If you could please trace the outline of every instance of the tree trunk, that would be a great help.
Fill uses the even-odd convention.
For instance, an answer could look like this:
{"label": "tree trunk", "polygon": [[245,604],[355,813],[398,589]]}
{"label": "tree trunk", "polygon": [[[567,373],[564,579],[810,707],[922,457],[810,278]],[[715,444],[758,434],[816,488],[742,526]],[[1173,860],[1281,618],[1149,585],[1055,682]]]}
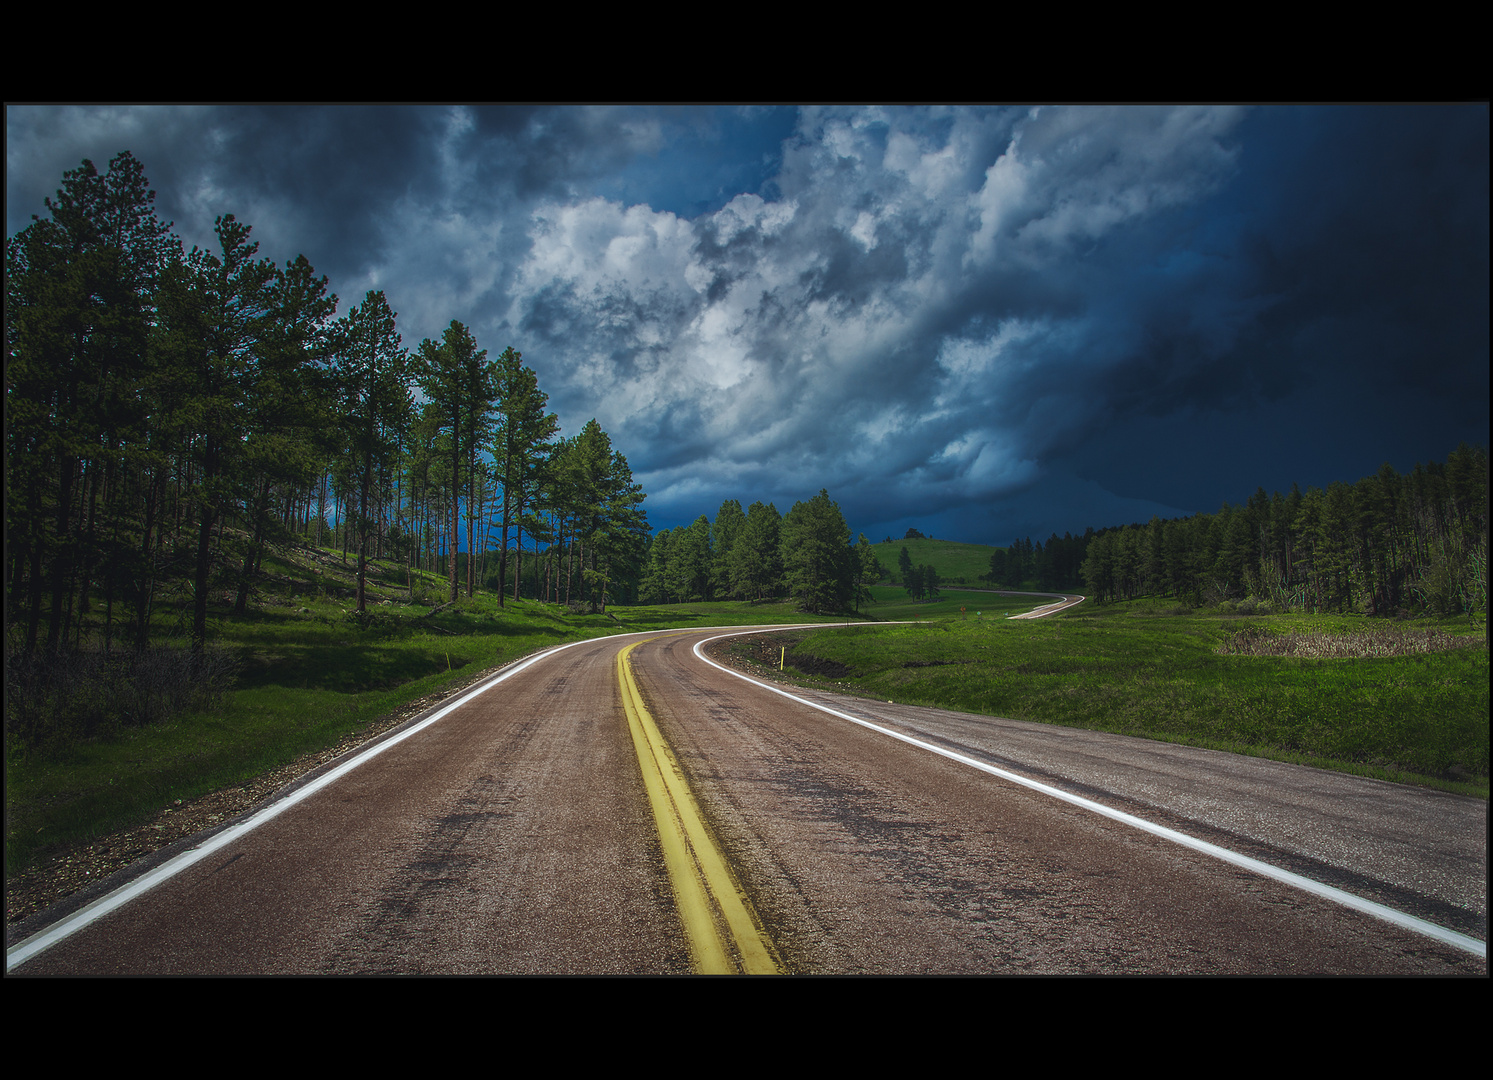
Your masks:
{"label": "tree trunk", "polygon": [[193,648],[199,653],[204,649],[212,532],[215,521],[215,516],[210,506],[204,501],[201,511],[198,547],[196,559],[193,634]]}
{"label": "tree trunk", "polygon": [[[498,595],[501,608],[506,590],[506,577],[508,553],[508,538],[511,521],[510,498],[510,485],[505,478],[504,487],[501,535],[501,544],[499,556],[499,584]],[[519,591],[515,586],[515,599]]]}
{"label": "tree trunk", "polygon": [[[458,559],[460,532],[459,501],[459,453],[453,453],[453,467],[451,493],[450,526],[449,602],[457,601],[459,594],[459,582]],[[453,429],[453,443],[455,443],[455,433]]]}
{"label": "tree trunk", "polygon": [[521,583],[520,579],[522,559],[522,526],[521,522],[522,510],[522,501],[521,496],[517,505],[517,513],[515,551],[514,601],[520,599]]}
{"label": "tree trunk", "polygon": [[238,588],[233,610],[234,615],[241,616],[246,613],[247,599],[252,576],[256,570],[258,558],[258,550],[262,540],[262,524],[269,491],[269,482],[267,476],[263,482],[262,490],[257,484],[250,503],[250,511],[253,522],[252,538],[241,561]]}
{"label": "tree trunk", "polygon": [[143,578],[136,600],[136,648],[142,650],[148,647],[149,633],[149,610],[153,591],[155,559],[152,550],[152,533],[159,502],[164,493],[163,475],[158,471],[152,478],[146,505],[141,549]]}
{"label": "tree trunk", "polygon": [[469,598],[473,596],[475,589],[475,571],[474,520],[476,488],[475,445],[469,450],[468,495],[466,510],[467,536],[467,594]]}
{"label": "tree trunk", "polygon": [[57,521],[56,534],[59,552],[53,562],[52,611],[47,643],[48,654],[55,654],[59,649],[61,641],[64,601],[64,594],[70,590],[71,566],[71,545],[68,535],[72,488],[76,463],[75,458],[65,456],[62,460],[59,475]]}
{"label": "tree trunk", "polygon": [[366,613],[366,575],[369,523],[368,502],[372,470],[371,454],[365,453],[360,490],[358,524],[360,541],[358,554],[357,573],[356,609],[359,614]]}

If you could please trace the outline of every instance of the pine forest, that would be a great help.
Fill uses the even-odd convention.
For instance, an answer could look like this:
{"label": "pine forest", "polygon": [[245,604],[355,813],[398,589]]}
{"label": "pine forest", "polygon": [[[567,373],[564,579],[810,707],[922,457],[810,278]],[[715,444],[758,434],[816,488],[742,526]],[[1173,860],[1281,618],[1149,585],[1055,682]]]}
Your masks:
{"label": "pine forest", "polygon": [[164,582],[189,582],[190,597],[170,632],[205,646],[210,603],[243,614],[268,549],[293,544],[333,545],[358,566],[357,612],[365,610],[364,579],[370,558],[443,573],[449,601],[478,590],[598,605],[633,594],[648,535],[642,493],[622,455],[595,421],[565,438],[534,373],[511,346],[492,358],[460,322],[409,350],[385,294],[374,290],[344,311],[304,256],[279,266],[259,257],[249,227],[228,214],[215,221],[215,249],[186,251],[170,225],[158,220],[142,163],[123,152],[101,173],[86,160],[7,248],[6,483],[8,655],[150,645]]}

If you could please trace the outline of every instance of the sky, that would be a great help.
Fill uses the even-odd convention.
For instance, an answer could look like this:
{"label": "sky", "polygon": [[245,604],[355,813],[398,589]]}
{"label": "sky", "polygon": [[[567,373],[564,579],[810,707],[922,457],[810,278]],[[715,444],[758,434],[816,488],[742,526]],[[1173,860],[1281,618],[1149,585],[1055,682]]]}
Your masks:
{"label": "sky", "polygon": [[461,320],[492,358],[511,345],[535,371],[567,436],[595,417],[629,461],[654,530],[715,516],[724,500],[773,502],[780,512],[827,489],[855,533],[899,539],[910,526],[937,538],[993,544],[1215,510],[1254,493],[1355,481],[1387,462],[1400,471],[1489,440],[1489,114],[1486,106],[811,106],[6,106],[6,235],[22,230],[84,157],[100,168],[125,149],[144,163],[160,212],[187,245],[212,246],[215,216],[233,213],[277,264],[303,253],[348,307],[383,289],[408,348]]}

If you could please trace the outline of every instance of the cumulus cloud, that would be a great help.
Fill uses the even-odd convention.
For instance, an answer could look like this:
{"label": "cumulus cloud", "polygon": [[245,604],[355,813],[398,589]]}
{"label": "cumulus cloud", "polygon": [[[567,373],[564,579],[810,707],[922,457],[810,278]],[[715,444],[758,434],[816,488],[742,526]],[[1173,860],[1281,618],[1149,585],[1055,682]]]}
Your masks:
{"label": "cumulus cloud", "polygon": [[[622,443],[647,447],[632,459],[663,493],[675,489],[681,469],[724,491],[771,472],[784,488],[810,490],[830,483],[888,491],[938,509],[1021,489],[1038,479],[1040,454],[1089,418],[1073,378],[1114,358],[1088,348],[1096,337],[1083,266],[1068,274],[1059,265],[1127,224],[1206,193],[1227,176],[1233,153],[1221,143],[1238,117],[1234,110],[1173,112],[826,110],[806,112],[784,156],[776,200],[749,193],[694,219],[599,199],[543,205],[532,212],[530,247],[516,277],[508,320],[563,360],[552,368],[564,402],[592,401]],[[1060,267],[1036,286],[1020,280],[1039,262]]]}

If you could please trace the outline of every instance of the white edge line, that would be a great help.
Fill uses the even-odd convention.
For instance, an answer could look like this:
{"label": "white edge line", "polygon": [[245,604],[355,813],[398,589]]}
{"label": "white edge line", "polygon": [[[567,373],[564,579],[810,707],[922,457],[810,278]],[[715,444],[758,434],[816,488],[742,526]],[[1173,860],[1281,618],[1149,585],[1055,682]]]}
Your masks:
{"label": "white edge line", "polygon": [[1003,593],[1001,595],[1025,595],[1058,597],[1052,604],[1040,605],[1028,612],[1008,616],[1007,619],[1035,619],[1047,616],[1076,606],[1087,598],[1077,594],[1033,593],[1019,594]]}
{"label": "white edge line", "polygon": [[[365,750],[239,824],[214,835],[204,843],[170,859],[153,870],[90,903],[68,917],[7,949],[7,972],[116,909],[180,873],[215,852],[257,828],[336,781],[363,764],[428,727],[515,674],[566,649],[595,642],[681,631],[727,629],[723,627],[682,628],[631,632],[583,639],[547,649],[517,662],[412,727]],[[801,624],[769,624],[769,628],[787,628]]]}
{"label": "white edge line", "polygon": [[1053,797],[1239,867],[1468,952],[1486,959],[1486,942],[1440,926],[1311,879],[1187,835],[956,752],[823,705],[725,667],[705,657],[700,649],[709,642],[738,635],[727,633],[699,641],[692,650],[700,660],[731,675],[799,703],[981,771]]}

